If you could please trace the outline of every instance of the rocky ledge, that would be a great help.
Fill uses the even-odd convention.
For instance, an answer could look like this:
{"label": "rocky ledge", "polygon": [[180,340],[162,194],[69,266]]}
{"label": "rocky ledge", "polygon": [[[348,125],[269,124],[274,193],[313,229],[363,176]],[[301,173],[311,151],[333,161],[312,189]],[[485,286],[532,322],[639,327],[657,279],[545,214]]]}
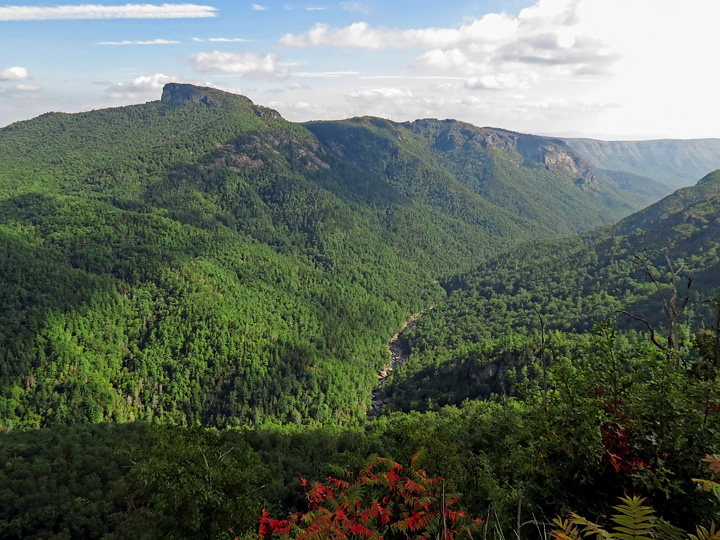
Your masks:
{"label": "rocky ledge", "polygon": [[171,105],[183,105],[189,103],[201,103],[210,107],[219,105],[209,94],[206,90],[211,89],[196,86],[189,84],[173,83],[169,83],[164,86],[161,98],[161,102]]}

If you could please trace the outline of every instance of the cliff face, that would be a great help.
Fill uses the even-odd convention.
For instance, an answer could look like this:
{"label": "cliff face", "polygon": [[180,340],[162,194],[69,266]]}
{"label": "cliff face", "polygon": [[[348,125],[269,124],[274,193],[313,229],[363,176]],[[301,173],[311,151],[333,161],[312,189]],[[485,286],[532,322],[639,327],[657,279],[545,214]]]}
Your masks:
{"label": "cliff face", "polygon": [[450,120],[423,119],[404,125],[417,132],[432,133],[435,138],[435,146],[441,150],[452,151],[471,141],[485,148],[489,148],[517,154],[529,162],[543,167],[550,172],[572,177],[576,185],[582,190],[599,189],[599,182],[590,165],[562,140],[519,133],[507,130],[494,128],[480,128],[461,122]]}
{"label": "cliff face", "polygon": [[222,107],[231,103],[236,104],[239,102],[245,105],[250,112],[263,119],[282,119],[282,117],[277,111],[260,105],[256,105],[248,98],[244,96],[231,93],[208,87],[201,87],[189,84],[175,83],[169,83],[164,86],[161,98],[161,102],[171,106],[180,106],[195,103],[199,103],[209,107]]}
{"label": "cliff face", "polygon": [[547,138],[532,135],[528,135],[501,130],[484,129],[482,135],[485,145],[492,147],[517,152],[526,159],[543,167],[550,172],[572,176],[576,185],[584,190],[598,188],[598,182],[589,164],[562,142]]}
{"label": "cliff face", "polygon": [[217,106],[218,102],[211,97],[208,92],[209,88],[200,87],[188,84],[173,83],[169,83],[164,86],[161,98],[161,102],[171,105],[181,105],[189,103],[201,103],[210,106]]}
{"label": "cliff face", "polygon": [[556,144],[546,145],[541,144],[527,148],[519,147],[518,151],[524,156],[539,164],[544,165],[547,170],[556,173],[563,173],[573,175],[575,184],[584,190],[596,188],[598,183],[596,178],[589,164],[568,148]]}

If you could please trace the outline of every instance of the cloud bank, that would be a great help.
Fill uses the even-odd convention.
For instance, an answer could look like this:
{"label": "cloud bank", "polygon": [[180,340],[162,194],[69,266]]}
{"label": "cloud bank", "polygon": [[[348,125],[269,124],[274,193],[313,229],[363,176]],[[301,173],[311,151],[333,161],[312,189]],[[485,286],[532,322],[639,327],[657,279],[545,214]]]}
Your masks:
{"label": "cloud bank", "polygon": [[111,98],[116,99],[139,99],[142,93],[156,92],[164,87],[164,85],[170,82],[176,82],[180,79],[175,76],[169,76],[162,73],[157,73],[153,75],[137,77],[128,82],[123,82],[115,84],[107,89]]}
{"label": "cloud bank", "polygon": [[218,51],[204,52],[193,55],[190,62],[194,69],[200,72],[217,72],[246,77],[253,77],[262,78],[287,75],[287,67],[279,64],[277,56],[273,54],[246,53],[242,54]]}

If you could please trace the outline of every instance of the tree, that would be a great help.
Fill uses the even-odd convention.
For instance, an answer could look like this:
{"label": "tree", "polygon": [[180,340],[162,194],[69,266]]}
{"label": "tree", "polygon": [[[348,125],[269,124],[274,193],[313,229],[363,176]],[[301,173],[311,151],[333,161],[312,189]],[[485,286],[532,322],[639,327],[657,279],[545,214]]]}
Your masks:
{"label": "tree", "polygon": [[[311,484],[307,492],[309,511],[293,514],[286,520],[272,519],[265,510],[260,519],[260,529],[255,538],[279,538],[283,540],[340,539],[366,539],[381,540],[404,539],[418,540],[422,539],[457,540],[473,537],[472,533],[482,529],[482,520],[469,518],[464,512],[454,509],[459,499],[445,494],[445,484],[443,478],[429,478],[425,472],[414,465],[417,454],[412,457],[406,470],[396,462],[383,458],[374,458],[364,467],[345,473],[345,479],[328,478],[326,482]],[[309,485],[302,479],[302,486]]]}

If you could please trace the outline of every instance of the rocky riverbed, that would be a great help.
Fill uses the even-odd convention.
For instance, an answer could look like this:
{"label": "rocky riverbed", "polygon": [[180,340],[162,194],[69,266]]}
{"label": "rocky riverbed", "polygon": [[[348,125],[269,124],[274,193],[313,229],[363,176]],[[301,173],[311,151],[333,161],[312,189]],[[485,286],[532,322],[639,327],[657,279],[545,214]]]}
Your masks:
{"label": "rocky riverbed", "polygon": [[410,359],[409,347],[407,341],[403,336],[405,331],[414,327],[417,321],[427,310],[414,315],[406,321],[400,331],[392,337],[389,343],[390,361],[382,370],[378,372],[378,383],[376,387],[373,391],[371,405],[368,415],[370,417],[378,415],[389,401],[389,397],[385,396],[383,389],[387,382],[390,374],[401,366]]}

